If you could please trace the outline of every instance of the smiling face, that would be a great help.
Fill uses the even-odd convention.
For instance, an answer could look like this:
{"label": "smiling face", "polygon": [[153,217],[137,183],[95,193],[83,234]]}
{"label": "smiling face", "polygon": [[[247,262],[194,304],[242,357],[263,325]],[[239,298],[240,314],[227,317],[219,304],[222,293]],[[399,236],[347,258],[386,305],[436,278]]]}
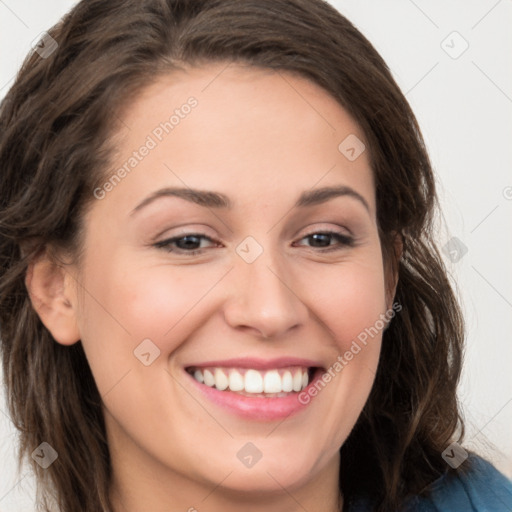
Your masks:
{"label": "smiling face", "polygon": [[[164,503],[166,493],[175,496],[203,489],[200,500],[222,481],[215,494],[289,489],[299,496],[311,484],[337,486],[338,450],[354,425],[370,392],[379,359],[381,330],[356,350],[353,343],[361,333],[377,324],[391,304],[386,303],[386,281],[377,227],[375,191],[367,150],[354,160],[338,149],[341,142],[353,135],[364,141],[364,134],[341,106],[321,88],[297,76],[252,67],[211,65],[163,77],[146,89],[123,113],[124,126],[117,135],[117,156],[111,171],[119,177],[95,192],[97,198],[85,218],[85,255],[76,277],[83,286],[70,298],[79,335],[103,401],[116,485],[126,503],[136,503],[135,488],[150,490],[154,503]],[[71,344],[74,335],[63,328],[52,330],[57,341]],[[320,386],[323,371],[331,370],[331,378]]]}

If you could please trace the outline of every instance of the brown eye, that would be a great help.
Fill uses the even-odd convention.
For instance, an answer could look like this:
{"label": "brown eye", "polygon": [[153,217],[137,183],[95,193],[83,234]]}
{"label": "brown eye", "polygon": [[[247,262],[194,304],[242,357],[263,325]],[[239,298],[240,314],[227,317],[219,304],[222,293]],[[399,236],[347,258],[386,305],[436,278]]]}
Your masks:
{"label": "brown eye", "polygon": [[192,233],[170,238],[156,243],[154,246],[158,248],[162,248],[169,252],[180,253],[182,254],[193,255],[201,253],[205,247],[200,245],[202,240],[206,240],[210,242],[215,243],[212,239],[203,234],[197,233]]}
{"label": "brown eye", "polygon": [[[309,234],[302,238],[302,240],[308,239],[310,243],[310,247],[323,249],[326,250],[337,250],[347,246],[352,247],[355,241],[352,237],[333,231],[323,231],[319,232],[316,232]],[[330,244],[334,240],[338,244]]]}

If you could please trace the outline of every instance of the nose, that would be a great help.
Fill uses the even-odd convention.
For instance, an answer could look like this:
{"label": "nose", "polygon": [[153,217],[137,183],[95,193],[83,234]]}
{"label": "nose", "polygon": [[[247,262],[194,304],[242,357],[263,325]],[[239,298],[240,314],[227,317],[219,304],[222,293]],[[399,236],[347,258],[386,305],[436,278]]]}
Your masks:
{"label": "nose", "polygon": [[307,316],[307,308],[300,297],[302,291],[298,289],[298,283],[293,280],[291,271],[278,257],[265,250],[254,262],[248,263],[241,258],[236,261],[235,270],[232,274],[229,285],[229,299],[225,302],[224,313],[226,322],[235,329],[254,333],[265,338],[276,338],[284,335],[289,331],[305,323]]}

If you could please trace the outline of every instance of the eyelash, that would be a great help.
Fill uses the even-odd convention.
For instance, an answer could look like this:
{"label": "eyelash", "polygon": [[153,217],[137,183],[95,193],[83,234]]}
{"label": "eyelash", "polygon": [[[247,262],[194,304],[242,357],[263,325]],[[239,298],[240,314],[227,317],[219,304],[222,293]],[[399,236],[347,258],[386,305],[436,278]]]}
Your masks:
{"label": "eyelash", "polygon": [[[206,249],[196,249],[189,251],[182,249],[175,250],[169,246],[174,243],[185,238],[190,237],[202,238],[215,243],[216,241],[206,235],[199,233],[188,233],[158,242],[153,245],[157,248],[160,248],[172,253],[191,255],[197,255],[203,252]],[[353,247],[355,244],[355,239],[350,236],[333,231],[326,230],[328,231],[315,231],[305,235],[300,240],[313,237],[315,235],[328,235],[337,239],[340,245],[329,246],[326,248],[320,248],[318,252],[324,253],[343,249],[345,247]]]}

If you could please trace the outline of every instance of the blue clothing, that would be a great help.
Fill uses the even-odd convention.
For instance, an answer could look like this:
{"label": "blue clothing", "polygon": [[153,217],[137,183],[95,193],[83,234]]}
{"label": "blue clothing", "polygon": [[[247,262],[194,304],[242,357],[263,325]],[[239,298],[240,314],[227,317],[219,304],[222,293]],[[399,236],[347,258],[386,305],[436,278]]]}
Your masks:
{"label": "blue clothing", "polygon": [[[484,459],[474,454],[470,454],[468,460],[472,465],[471,471],[466,474],[445,474],[435,481],[429,486],[430,494],[426,497],[414,496],[408,500],[406,506],[402,508],[400,512],[512,512],[512,483],[490,463]],[[361,498],[349,508],[349,512],[369,512],[373,510],[369,499]]]}

